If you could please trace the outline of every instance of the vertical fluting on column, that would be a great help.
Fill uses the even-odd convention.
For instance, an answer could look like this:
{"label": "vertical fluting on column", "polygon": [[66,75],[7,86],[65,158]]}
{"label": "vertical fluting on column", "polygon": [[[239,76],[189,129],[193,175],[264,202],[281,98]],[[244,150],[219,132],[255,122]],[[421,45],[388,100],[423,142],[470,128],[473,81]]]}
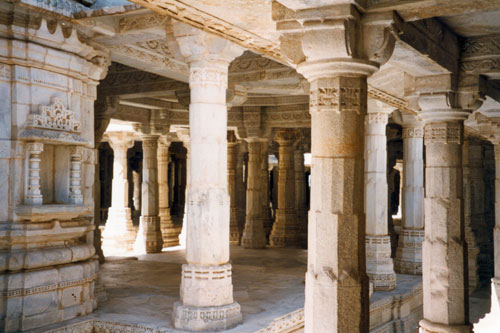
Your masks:
{"label": "vertical fluting on column", "polygon": [[112,132],[105,134],[113,151],[113,176],[111,194],[111,206],[108,210],[108,218],[102,236],[103,241],[102,244],[104,255],[122,254],[133,249],[134,240],[136,235],[132,220],[131,211],[129,204],[128,164],[127,153],[128,149],[132,147],[134,143],[133,137],[131,133]]}
{"label": "vertical fluting on column", "polygon": [[294,153],[294,160],[295,182],[295,205],[296,217],[297,221],[300,244],[302,248],[307,248],[307,216],[306,181],[305,176],[304,153],[304,149],[303,145],[299,143],[296,147]]}
{"label": "vertical fluting on column", "polygon": [[236,176],[237,176],[238,148],[238,144],[234,132],[229,131],[227,136],[228,140],[227,152],[228,160],[227,158],[228,163],[227,167],[228,171],[228,190],[230,198],[230,244],[239,245],[241,236],[238,219],[239,209],[238,204],[237,181]]}
{"label": "vertical fluting on column", "polygon": [[469,293],[470,294],[477,288],[479,280],[477,265],[477,257],[479,253],[479,248],[477,245],[476,237],[473,231],[472,224],[473,196],[475,195],[471,177],[471,169],[470,164],[472,159],[470,157],[470,142],[468,138],[465,138],[462,146],[462,162],[463,184],[464,219],[464,225],[465,239],[467,243],[468,263],[468,271]]}
{"label": "vertical fluting on column", "polygon": [[387,150],[386,127],[391,109],[379,106],[376,101],[370,100],[367,114],[365,120],[365,203],[366,225],[366,271],[375,291],[394,290],[396,281],[391,251],[391,241],[388,233],[387,170]]}
{"label": "vertical fluting on column", "polygon": [[187,221],[186,264],[182,266],[181,301],[174,304],[173,319],[175,328],[194,331],[226,329],[242,321],[239,304],[233,300],[232,269],[229,260],[229,243],[230,201],[228,192],[227,143],[227,115],[226,94],[229,62],[244,50],[228,41],[202,31],[177,21],[174,25],[174,34],[179,44],[181,52],[189,65],[190,75],[189,79],[190,91],[189,119],[190,137],[189,188],[187,202]]}
{"label": "vertical fluting on column", "polygon": [[82,185],[82,166],[83,152],[83,148],[78,146],[72,146],[70,149],[70,173],[69,188],[70,186],[69,196],[70,202],[73,204],[79,205],[83,204]]}
{"label": "vertical fluting on column", "polygon": [[252,248],[257,249],[266,247],[267,240],[263,223],[262,212],[262,181],[261,170],[262,150],[267,150],[267,139],[247,139],[248,149],[248,171],[246,197],[246,216],[244,229],[241,241],[241,246],[245,248]]}
{"label": "vertical fluting on column", "polygon": [[139,228],[136,240],[134,244],[134,251],[138,253],[158,253],[162,251],[163,241],[160,227],[159,206],[158,168],[158,135],[148,135],[144,134],[142,137],[143,159],[142,172],[142,191],[141,214]]}
{"label": "vertical fluting on column", "polygon": [[158,171],[159,203],[159,208],[160,226],[163,242],[163,247],[170,247],[179,245],[178,233],[177,228],[173,222],[170,214],[169,191],[169,185],[168,180],[169,170],[168,166],[169,162],[169,151],[170,143],[166,137],[162,137],[159,141],[157,159],[158,157]]}
{"label": "vertical fluting on column", "polygon": [[41,205],[43,202],[43,197],[41,192],[40,173],[40,165],[41,159],[40,155],[43,151],[44,146],[43,143],[33,142],[29,142],[26,146],[28,157],[27,161],[28,165],[27,167],[28,173],[27,181],[26,186],[24,203],[28,204],[35,205]]}
{"label": "vertical fluting on column", "polygon": [[261,185],[261,192],[262,198],[261,202],[262,206],[262,216],[264,231],[265,229],[266,239],[268,239],[270,234],[272,230],[273,223],[271,213],[269,189],[269,165],[268,161],[269,155],[268,150],[269,146],[269,142],[267,140],[263,145],[261,153],[261,178],[262,176]]}
{"label": "vertical fluting on column", "polygon": [[421,332],[425,333],[444,332],[470,332],[471,328],[468,324],[467,257],[467,246],[464,236],[463,211],[462,156],[463,128],[463,119],[451,117],[428,122],[425,127],[426,164],[425,171],[425,239],[423,245],[423,281],[424,319],[420,321]]}
{"label": "vertical fluting on column", "polygon": [[276,217],[270,237],[270,245],[276,247],[298,247],[300,243],[299,230],[295,213],[295,182],[294,159],[294,142],[298,139],[297,132],[293,129],[279,129],[274,136],[279,145],[279,159],[278,163],[279,167],[278,184],[278,206],[276,212]]}
{"label": "vertical fluting on column", "polygon": [[402,228],[399,237],[399,241],[394,262],[396,272],[403,274],[422,274],[422,243],[424,239],[424,185],[423,136],[424,132],[423,128],[423,124],[418,123],[410,125],[403,125],[403,171],[402,218]]}

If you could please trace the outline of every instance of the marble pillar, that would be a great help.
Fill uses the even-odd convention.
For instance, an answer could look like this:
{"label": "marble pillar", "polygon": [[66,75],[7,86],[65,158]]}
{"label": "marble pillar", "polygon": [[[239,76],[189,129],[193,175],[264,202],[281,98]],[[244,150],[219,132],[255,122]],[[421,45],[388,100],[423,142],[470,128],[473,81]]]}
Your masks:
{"label": "marble pillar", "polygon": [[133,216],[133,220],[136,221],[140,218],[141,204],[141,186],[142,182],[141,175],[141,170],[133,170],[132,172],[133,190],[133,203],[134,209]]}
{"label": "marble pillar", "polygon": [[262,152],[263,150],[267,151],[267,139],[250,138],[252,139],[247,139],[248,151],[248,171],[246,197],[246,214],[245,225],[241,241],[241,246],[245,248],[252,248],[257,249],[266,247],[267,240],[263,223],[262,212],[262,190],[261,161],[263,156]]}
{"label": "marble pillar", "polygon": [[[423,243],[423,295],[424,319],[420,321],[420,332],[425,333],[446,332],[461,333],[470,332],[471,328],[468,322],[467,245],[464,237],[462,164],[463,121],[468,113],[457,111],[446,111],[431,108],[428,113],[430,117],[435,113],[437,119],[430,118],[425,126],[426,165],[425,170],[425,239]],[[436,103],[436,96],[425,96],[424,102],[419,104],[426,114],[425,104],[447,105],[443,102]]]}
{"label": "marble pillar", "polygon": [[268,147],[269,145],[267,141],[261,152],[262,156],[261,157],[261,186],[262,198],[261,202],[262,206],[262,215],[263,225],[267,240],[272,230],[273,224],[270,204],[269,183],[269,165],[268,161],[269,157]]}
{"label": "marble pillar", "polygon": [[[327,7],[314,7],[308,3],[304,9],[293,10],[294,2],[282,1],[273,3],[273,18],[277,23],[281,49],[284,55],[310,83],[309,99],[311,118],[311,194],[308,231],[308,258],[305,295],[305,332],[367,332],[369,324],[369,293],[365,254],[364,175],[364,123],[367,106],[367,77],[377,71],[379,66],[389,59],[395,42],[389,34],[384,33],[393,21],[393,14],[360,15],[353,5],[346,3],[336,3]],[[328,13],[328,21],[322,13]]]}
{"label": "marble pillar", "polygon": [[190,102],[189,109],[190,143],[189,188],[187,202],[186,264],[182,265],[182,277],[180,291],[181,301],[174,304],[173,315],[173,323],[177,329],[200,331],[226,329],[239,323],[242,319],[240,305],[233,300],[232,269],[229,260],[229,233],[230,201],[228,191],[227,158],[227,117],[226,94],[229,62],[243,53],[243,49],[228,41],[202,31],[180,22],[175,22],[173,26],[174,34],[189,67]]}
{"label": "marble pillar", "polygon": [[141,214],[138,232],[134,245],[134,251],[137,253],[158,253],[162,251],[163,241],[160,226],[159,205],[158,170],[158,161],[157,157],[158,143],[159,135],[143,134],[142,137],[143,159],[142,170],[142,191]]}
{"label": "marble pillar", "polygon": [[132,250],[135,238],[135,229],[132,222],[131,209],[129,206],[129,198],[128,165],[127,152],[129,148],[133,147],[134,143],[133,137],[131,133],[123,132],[107,132],[106,136],[110,145],[113,150],[113,169],[112,192],[112,199],[111,206],[108,211],[108,218],[102,235],[103,241],[102,247],[105,255],[122,255]]}
{"label": "marble pillar", "polygon": [[365,119],[365,201],[366,227],[366,271],[375,291],[386,291],[395,289],[396,278],[391,253],[391,240],[388,233],[387,170],[387,149],[386,126],[392,109],[375,100],[370,100],[368,104],[368,113]]}
{"label": "marble pillar", "polygon": [[301,248],[307,248],[307,199],[306,197],[307,193],[305,172],[304,155],[304,149],[303,144],[298,144],[295,149],[294,156],[295,185],[295,206],[296,216]]}
{"label": "marble pillar", "polygon": [[274,247],[298,247],[300,244],[300,239],[299,228],[296,216],[295,205],[295,186],[294,155],[294,145],[298,138],[297,132],[293,129],[281,129],[276,132],[275,139],[279,145],[279,157],[278,196],[278,206],[276,212],[276,217],[270,237],[270,245]]}
{"label": "marble pillar", "polygon": [[[465,239],[467,243],[468,263],[468,273],[469,295],[477,288],[479,281],[477,262],[477,257],[480,252],[472,226],[472,213],[474,204],[478,204],[478,198],[473,198],[478,194],[476,190],[476,185],[477,179],[472,180],[471,175],[471,162],[477,166],[477,164],[470,155],[471,152],[474,157],[474,154],[470,146],[470,140],[465,137],[462,147],[462,161],[463,183],[464,218]],[[480,161],[482,167],[482,157]],[[481,183],[484,181],[482,178]]]}
{"label": "marble pillar", "polygon": [[402,227],[399,237],[399,241],[394,262],[396,272],[403,274],[422,274],[422,243],[424,239],[424,175],[423,146],[423,135],[424,133],[423,124],[419,122],[409,124],[403,124],[403,177],[402,181],[403,185],[402,202]]}
{"label": "marble pillar", "polygon": [[237,181],[236,177],[237,175],[236,168],[237,170],[238,154],[238,144],[235,137],[234,132],[228,132],[227,160],[228,162],[227,168],[228,170],[228,188],[230,199],[230,244],[235,245],[239,245],[241,236],[238,219],[239,209],[238,204]]}
{"label": "marble pillar", "polygon": [[174,225],[170,213],[169,190],[168,176],[169,174],[169,152],[170,142],[163,136],[159,141],[157,156],[158,160],[158,168],[159,208],[160,226],[163,242],[163,247],[170,247],[179,245],[179,241],[178,234],[179,234],[178,227]]}

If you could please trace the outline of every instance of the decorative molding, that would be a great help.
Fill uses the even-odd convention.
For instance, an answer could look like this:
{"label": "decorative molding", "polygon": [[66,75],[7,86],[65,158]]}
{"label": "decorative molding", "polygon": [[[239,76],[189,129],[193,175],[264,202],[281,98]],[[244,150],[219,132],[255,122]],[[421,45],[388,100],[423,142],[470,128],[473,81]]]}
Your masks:
{"label": "decorative molding", "polygon": [[74,112],[65,108],[61,99],[56,97],[50,105],[46,106],[40,106],[38,114],[30,114],[29,119],[29,127],[63,131],[80,133],[81,122],[74,120]]}
{"label": "decorative molding", "polygon": [[396,97],[385,92],[381,90],[369,85],[368,88],[368,97],[378,100],[396,108],[403,111],[413,114],[417,114],[417,111],[410,108],[408,102],[403,99]]}
{"label": "decorative molding", "polygon": [[227,88],[228,73],[224,70],[212,68],[204,68],[192,67],[190,71],[190,75],[189,80],[190,85],[214,85],[220,87],[222,90]]}
{"label": "decorative molding", "polygon": [[430,143],[434,144],[437,143],[448,143],[460,144],[461,140],[461,129],[459,124],[434,124],[430,124],[425,126],[424,136],[426,145]]}
{"label": "decorative molding", "polygon": [[76,280],[66,281],[61,282],[48,285],[29,288],[22,288],[11,290],[3,291],[2,296],[6,298],[18,297],[31,295],[61,289],[93,282],[97,279],[97,275],[93,275],[86,278]]}
{"label": "decorative molding", "polygon": [[260,54],[264,54],[279,61],[283,61],[278,43],[264,38],[247,30],[235,26],[228,22],[218,18],[206,12],[200,10],[184,2],[173,0],[137,0],[136,3],[153,10],[163,15],[172,17],[178,20],[189,24],[201,30],[207,31],[240,45],[247,49],[252,50]]}
{"label": "decorative molding", "polygon": [[493,35],[491,36],[486,36],[467,38],[462,45],[462,58],[470,58],[489,55],[500,55],[500,35]]}
{"label": "decorative molding", "polygon": [[163,26],[167,24],[172,19],[168,16],[156,13],[151,14],[143,15],[125,17],[119,20],[119,29],[120,33],[127,32],[133,30],[138,30],[152,28],[158,28],[159,26]]}
{"label": "decorative molding", "polygon": [[404,139],[413,138],[423,138],[424,136],[424,131],[423,127],[410,127],[406,128],[403,128],[402,134],[402,138]]}
{"label": "decorative molding", "polygon": [[374,113],[368,113],[366,116],[366,123],[369,124],[387,124],[388,122],[389,115],[387,113],[381,112],[378,112]]}

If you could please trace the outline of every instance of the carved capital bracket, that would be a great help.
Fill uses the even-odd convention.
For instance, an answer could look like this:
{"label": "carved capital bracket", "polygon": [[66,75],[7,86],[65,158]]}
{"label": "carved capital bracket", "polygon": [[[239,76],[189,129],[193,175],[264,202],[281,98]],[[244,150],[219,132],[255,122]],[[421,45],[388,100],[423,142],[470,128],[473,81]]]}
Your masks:
{"label": "carved capital bracket", "polygon": [[280,44],[282,53],[289,63],[297,65],[297,70],[310,81],[322,77],[329,77],[348,73],[368,76],[377,70],[379,66],[387,61],[391,55],[394,48],[395,42],[393,23],[396,19],[396,14],[391,12],[361,15],[354,5],[348,4],[343,4],[314,8],[299,9],[294,11],[274,1],[273,8],[273,18],[277,24],[277,29],[280,33]]}

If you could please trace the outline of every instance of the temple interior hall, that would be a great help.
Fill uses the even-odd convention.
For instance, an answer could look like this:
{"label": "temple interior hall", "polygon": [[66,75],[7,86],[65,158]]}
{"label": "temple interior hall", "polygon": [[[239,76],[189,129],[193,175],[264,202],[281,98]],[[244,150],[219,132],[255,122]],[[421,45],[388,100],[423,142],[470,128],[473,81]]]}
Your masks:
{"label": "temple interior hall", "polygon": [[294,333],[500,333],[500,0],[0,0],[0,333],[153,333],[180,332]]}

